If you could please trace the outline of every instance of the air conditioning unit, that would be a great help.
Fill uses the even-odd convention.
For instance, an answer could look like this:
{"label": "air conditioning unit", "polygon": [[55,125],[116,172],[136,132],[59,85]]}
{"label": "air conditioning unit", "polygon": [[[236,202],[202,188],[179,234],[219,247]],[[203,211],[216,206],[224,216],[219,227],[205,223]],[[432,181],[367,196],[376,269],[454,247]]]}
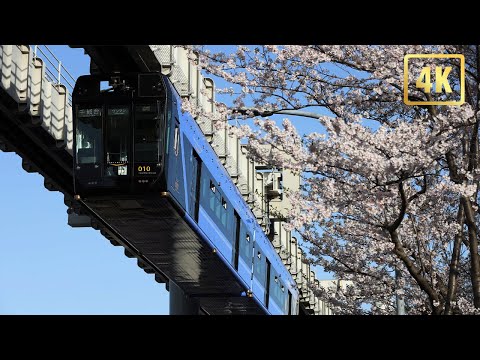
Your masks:
{"label": "air conditioning unit", "polygon": [[281,182],[282,174],[279,172],[273,172],[269,173],[265,173],[266,177],[264,184],[265,184],[265,192],[271,197],[276,197],[281,195],[282,193],[282,189]]}

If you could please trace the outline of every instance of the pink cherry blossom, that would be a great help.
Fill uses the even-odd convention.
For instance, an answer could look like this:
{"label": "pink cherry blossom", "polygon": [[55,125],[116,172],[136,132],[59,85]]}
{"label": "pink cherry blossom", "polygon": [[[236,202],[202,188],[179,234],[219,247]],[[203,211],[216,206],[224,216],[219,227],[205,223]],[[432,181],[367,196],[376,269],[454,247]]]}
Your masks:
{"label": "pink cherry blossom", "polygon": [[[202,47],[185,47],[199,53],[199,63],[210,76],[219,77],[231,84],[222,92],[233,97],[228,106],[218,102],[219,110],[216,114],[203,113],[185,101],[183,110],[211,118],[221,127],[227,126],[232,134],[248,139],[250,152],[259,160],[276,167],[290,169],[302,175],[303,185],[299,191],[290,190],[287,194],[292,204],[286,228],[300,233],[311,264],[320,266],[342,280],[351,280],[354,285],[341,289],[315,289],[318,296],[328,302],[336,313],[357,314],[391,314],[396,312],[395,296],[404,296],[407,314],[478,314],[480,310],[480,262],[478,251],[480,216],[478,206],[479,160],[480,82],[479,69],[480,49],[476,46],[331,46],[278,46],[239,46],[236,52],[227,54]],[[468,70],[466,80],[466,102],[461,106],[408,106],[403,103],[403,55],[414,53],[443,53],[464,54]],[[322,131],[303,134],[298,132],[293,120],[285,118],[285,114],[295,115],[295,110],[305,118],[301,120],[320,124]],[[254,125],[228,126],[226,119],[255,118]],[[423,66],[435,60],[423,59],[411,64],[411,74],[418,74]],[[408,92],[418,100],[428,100],[427,94],[412,85]],[[452,75],[458,74],[458,64],[449,58],[439,62],[453,67]],[[281,114],[284,118],[280,123],[275,114]],[[453,96],[458,96],[458,88],[454,88]],[[395,279],[395,268],[401,276]],[[264,147],[271,144],[272,152]]]}

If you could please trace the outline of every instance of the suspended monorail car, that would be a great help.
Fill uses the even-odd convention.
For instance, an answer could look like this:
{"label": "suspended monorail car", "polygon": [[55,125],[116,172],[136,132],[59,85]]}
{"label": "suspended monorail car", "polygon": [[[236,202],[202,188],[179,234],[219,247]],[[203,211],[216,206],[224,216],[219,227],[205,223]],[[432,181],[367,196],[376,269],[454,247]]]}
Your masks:
{"label": "suspended monorail car", "polygon": [[168,78],[160,73],[122,73],[109,75],[92,75],[82,76],[77,79],[72,97],[73,102],[74,142],[74,179],[75,193],[78,197],[90,199],[140,194],[169,194],[187,223],[198,235],[206,236],[227,261],[229,266],[247,286],[258,301],[272,314],[298,314],[298,293],[293,278],[282,263],[270,242],[261,229],[252,213],[195,121],[189,113],[181,111],[181,98]]}
{"label": "suspended monorail car", "polygon": [[[81,76],[77,80],[72,98],[74,106],[74,147],[76,151],[74,168],[75,178],[75,193],[82,195],[120,193],[134,193],[159,190],[165,187],[164,168],[167,118],[172,111],[172,96],[164,82],[164,78],[159,73],[147,74],[130,73],[114,76]],[[108,83],[107,87],[101,89],[101,85]]]}

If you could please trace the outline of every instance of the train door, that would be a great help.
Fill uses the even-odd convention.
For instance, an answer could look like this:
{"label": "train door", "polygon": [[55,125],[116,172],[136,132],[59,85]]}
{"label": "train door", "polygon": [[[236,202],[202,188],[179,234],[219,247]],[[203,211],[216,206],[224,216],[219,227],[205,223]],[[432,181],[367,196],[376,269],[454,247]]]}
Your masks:
{"label": "train door", "polygon": [[292,315],[292,295],[289,289],[288,294],[288,300],[287,307],[288,315]]}
{"label": "train door", "polygon": [[189,188],[189,213],[193,216],[194,220],[198,223],[199,211],[200,202],[201,178],[201,169],[202,163],[200,158],[196,151],[192,149],[191,166],[190,170],[191,172],[191,182]]}
{"label": "train door", "polygon": [[191,175],[192,149],[187,141],[183,142],[184,138],[179,118],[179,111],[177,111],[175,98],[167,104],[167,129],[166,158],[169,166],[165,166],[167,182],[167,189],[180,205],[193,217],[193,214],[188,206],[190,203],[186,200],[190,197]]}
{"label": "train door", "polygon": [[234,267],[237,271],[239,267],[240,237],[240,226],[241,222],[240,217],[236,211],[234,211],[235,231],[234,238],[233,255],[233,259]]}
{"label": "train door", "polygon": [[269,305],[270,293],[270,282],[271,264],[267,257],[266,260],[266,275],[265,294],[265,305],[268,310]]}

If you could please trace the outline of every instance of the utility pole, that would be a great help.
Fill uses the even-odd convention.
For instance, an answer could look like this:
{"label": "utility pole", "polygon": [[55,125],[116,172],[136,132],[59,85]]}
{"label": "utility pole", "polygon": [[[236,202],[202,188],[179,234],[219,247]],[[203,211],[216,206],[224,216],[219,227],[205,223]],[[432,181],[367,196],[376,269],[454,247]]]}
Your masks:
{"label": "utility pole", "polygon": [[[405,306],[404,297],[405,296],[396,294],[396,315],[405,315]],[[402,275],[401,274],[400,269],[399,271],[397,267],[395,267],[395,288],[398,289],[400,288],[400,280]]]}

